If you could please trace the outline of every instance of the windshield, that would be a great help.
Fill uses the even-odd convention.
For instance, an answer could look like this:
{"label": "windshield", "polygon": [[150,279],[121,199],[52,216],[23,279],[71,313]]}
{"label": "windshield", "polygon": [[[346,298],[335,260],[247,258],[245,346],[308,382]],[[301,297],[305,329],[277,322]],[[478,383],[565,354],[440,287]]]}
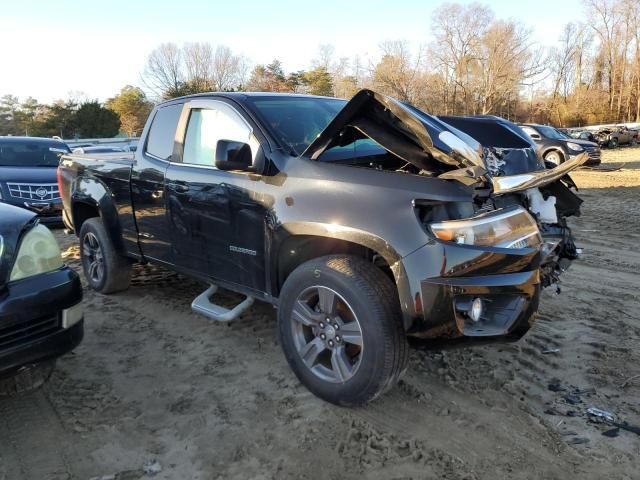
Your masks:
{"label": "windshield", "polygon": [[254,108],[258,116],[271,127],[272,131],[280,140],[291,148],[295,154],[299,155],[315,140],[319,133],[323,131],[347,102],[343,100],[337,99],[307,97],[261,96],[249,96],[248,101]]}
{"label": "windshield", "polygon": [[551,139],[561,140],[569,138],[564,134],[552,127],[546,126],[537,126],[536,128],[540,133],[543,137]]}
{"label": "windshield", "polygon": [[58,167],[60,154],[69,153],[69,149],[66,145],[59,142],[51,142],[23,140],[4,141],[0,140],[0,166],[35,167]]}

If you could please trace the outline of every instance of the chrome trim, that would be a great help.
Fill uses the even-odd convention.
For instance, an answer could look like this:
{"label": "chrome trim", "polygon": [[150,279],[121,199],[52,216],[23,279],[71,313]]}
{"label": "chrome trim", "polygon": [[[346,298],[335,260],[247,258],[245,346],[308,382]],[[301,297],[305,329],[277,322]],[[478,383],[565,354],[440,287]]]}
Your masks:
{"label": "chrome trim", "polygon": [[[58,189],[57,183],[30,183],[6,182],[7,188],[11,197],[26,200],[31,200],[43,202],[61,199]],[[43,189],[46,191],[45,195],[40,195],[36,193],[39,189]]]}

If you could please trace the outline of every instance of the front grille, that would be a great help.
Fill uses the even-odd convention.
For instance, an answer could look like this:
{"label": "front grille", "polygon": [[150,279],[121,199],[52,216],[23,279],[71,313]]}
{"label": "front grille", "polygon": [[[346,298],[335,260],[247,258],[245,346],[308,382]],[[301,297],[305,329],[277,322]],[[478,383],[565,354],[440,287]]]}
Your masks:
{"label": "front grille", "polygon": [[40,201],[50,201],[59,199],[60,197],[57,184],[42,184],[20,183],[7,183],[7,186],[12,197],[22,199]]}
{"label": "front grille", "polygon": [[60,323],[57,315],[33,320],[26,322],[21,322],[8,327],[0,328],[0,349],[10,348],[16,346],[44,337],[60,329]]}

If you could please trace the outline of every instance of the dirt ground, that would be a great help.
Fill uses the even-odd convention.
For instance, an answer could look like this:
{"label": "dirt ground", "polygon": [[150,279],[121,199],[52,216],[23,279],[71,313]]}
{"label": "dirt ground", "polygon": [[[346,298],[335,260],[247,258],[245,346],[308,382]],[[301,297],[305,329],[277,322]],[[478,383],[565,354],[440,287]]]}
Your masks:
{"label": "dirt ground", "polygon": [[[261,303],[230,325],[217,324],[190,311],[189,304],[204,286],[152,266],[137,269],[131,290],[111,297],[85,291],[86,339],[76,351],[60,360],[50,383],[39,392],[0,401],[0,480],[37,479],[145,479],[144,465],[156,467],[158,479],[438,479],[567,479],[635,479],[640,478],[640,435],[621,430],[615,438],[602,435],[612,427],[589,422],[585,410],[592,405],[611,411],[631,424],[640,425],[640,250],[640,147],[604,151],[604,166],[621,170],[583,170],[573,175],[585,201],[582,216],[571,223],[584,254],[563,277],[561,296],[545,290],[537,324],[519,343],[442,351],[413,351],[408,372],[397,388],[366,408],[351,410],[334,407],[310,395],[289,370],[276,340],[275,309]],[[58,232],[68,263],[79,269],[77,241]]]}

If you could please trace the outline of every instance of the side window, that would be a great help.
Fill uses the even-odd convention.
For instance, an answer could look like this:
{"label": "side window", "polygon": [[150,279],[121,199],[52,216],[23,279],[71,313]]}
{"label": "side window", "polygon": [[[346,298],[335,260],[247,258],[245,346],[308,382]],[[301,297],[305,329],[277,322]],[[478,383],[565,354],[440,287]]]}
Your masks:
{"label": "side window", "polygon": [[184,141],[183,163],[210,166],[214,166],[215,162],[216,147],[219,140],[226,140],[237,141],[250,144],[255,156],[257,141],[252,135],[251,130],[241,118],[232,109],[222,106],[218,108],[195,108],[191,110]]}
{"label": "side window", "polygon": [[146,148],[146,152],[156,157],[167,161],[172,154],[173,150],[177,125],[183,107],[182,103],[159,108],[156,113],[149,130]]}
{"label": "side window", "polygon": [[522,129],[530,136],[535,135],[539,135],[535,130],[529,127],[525,126],[523,126]]}

